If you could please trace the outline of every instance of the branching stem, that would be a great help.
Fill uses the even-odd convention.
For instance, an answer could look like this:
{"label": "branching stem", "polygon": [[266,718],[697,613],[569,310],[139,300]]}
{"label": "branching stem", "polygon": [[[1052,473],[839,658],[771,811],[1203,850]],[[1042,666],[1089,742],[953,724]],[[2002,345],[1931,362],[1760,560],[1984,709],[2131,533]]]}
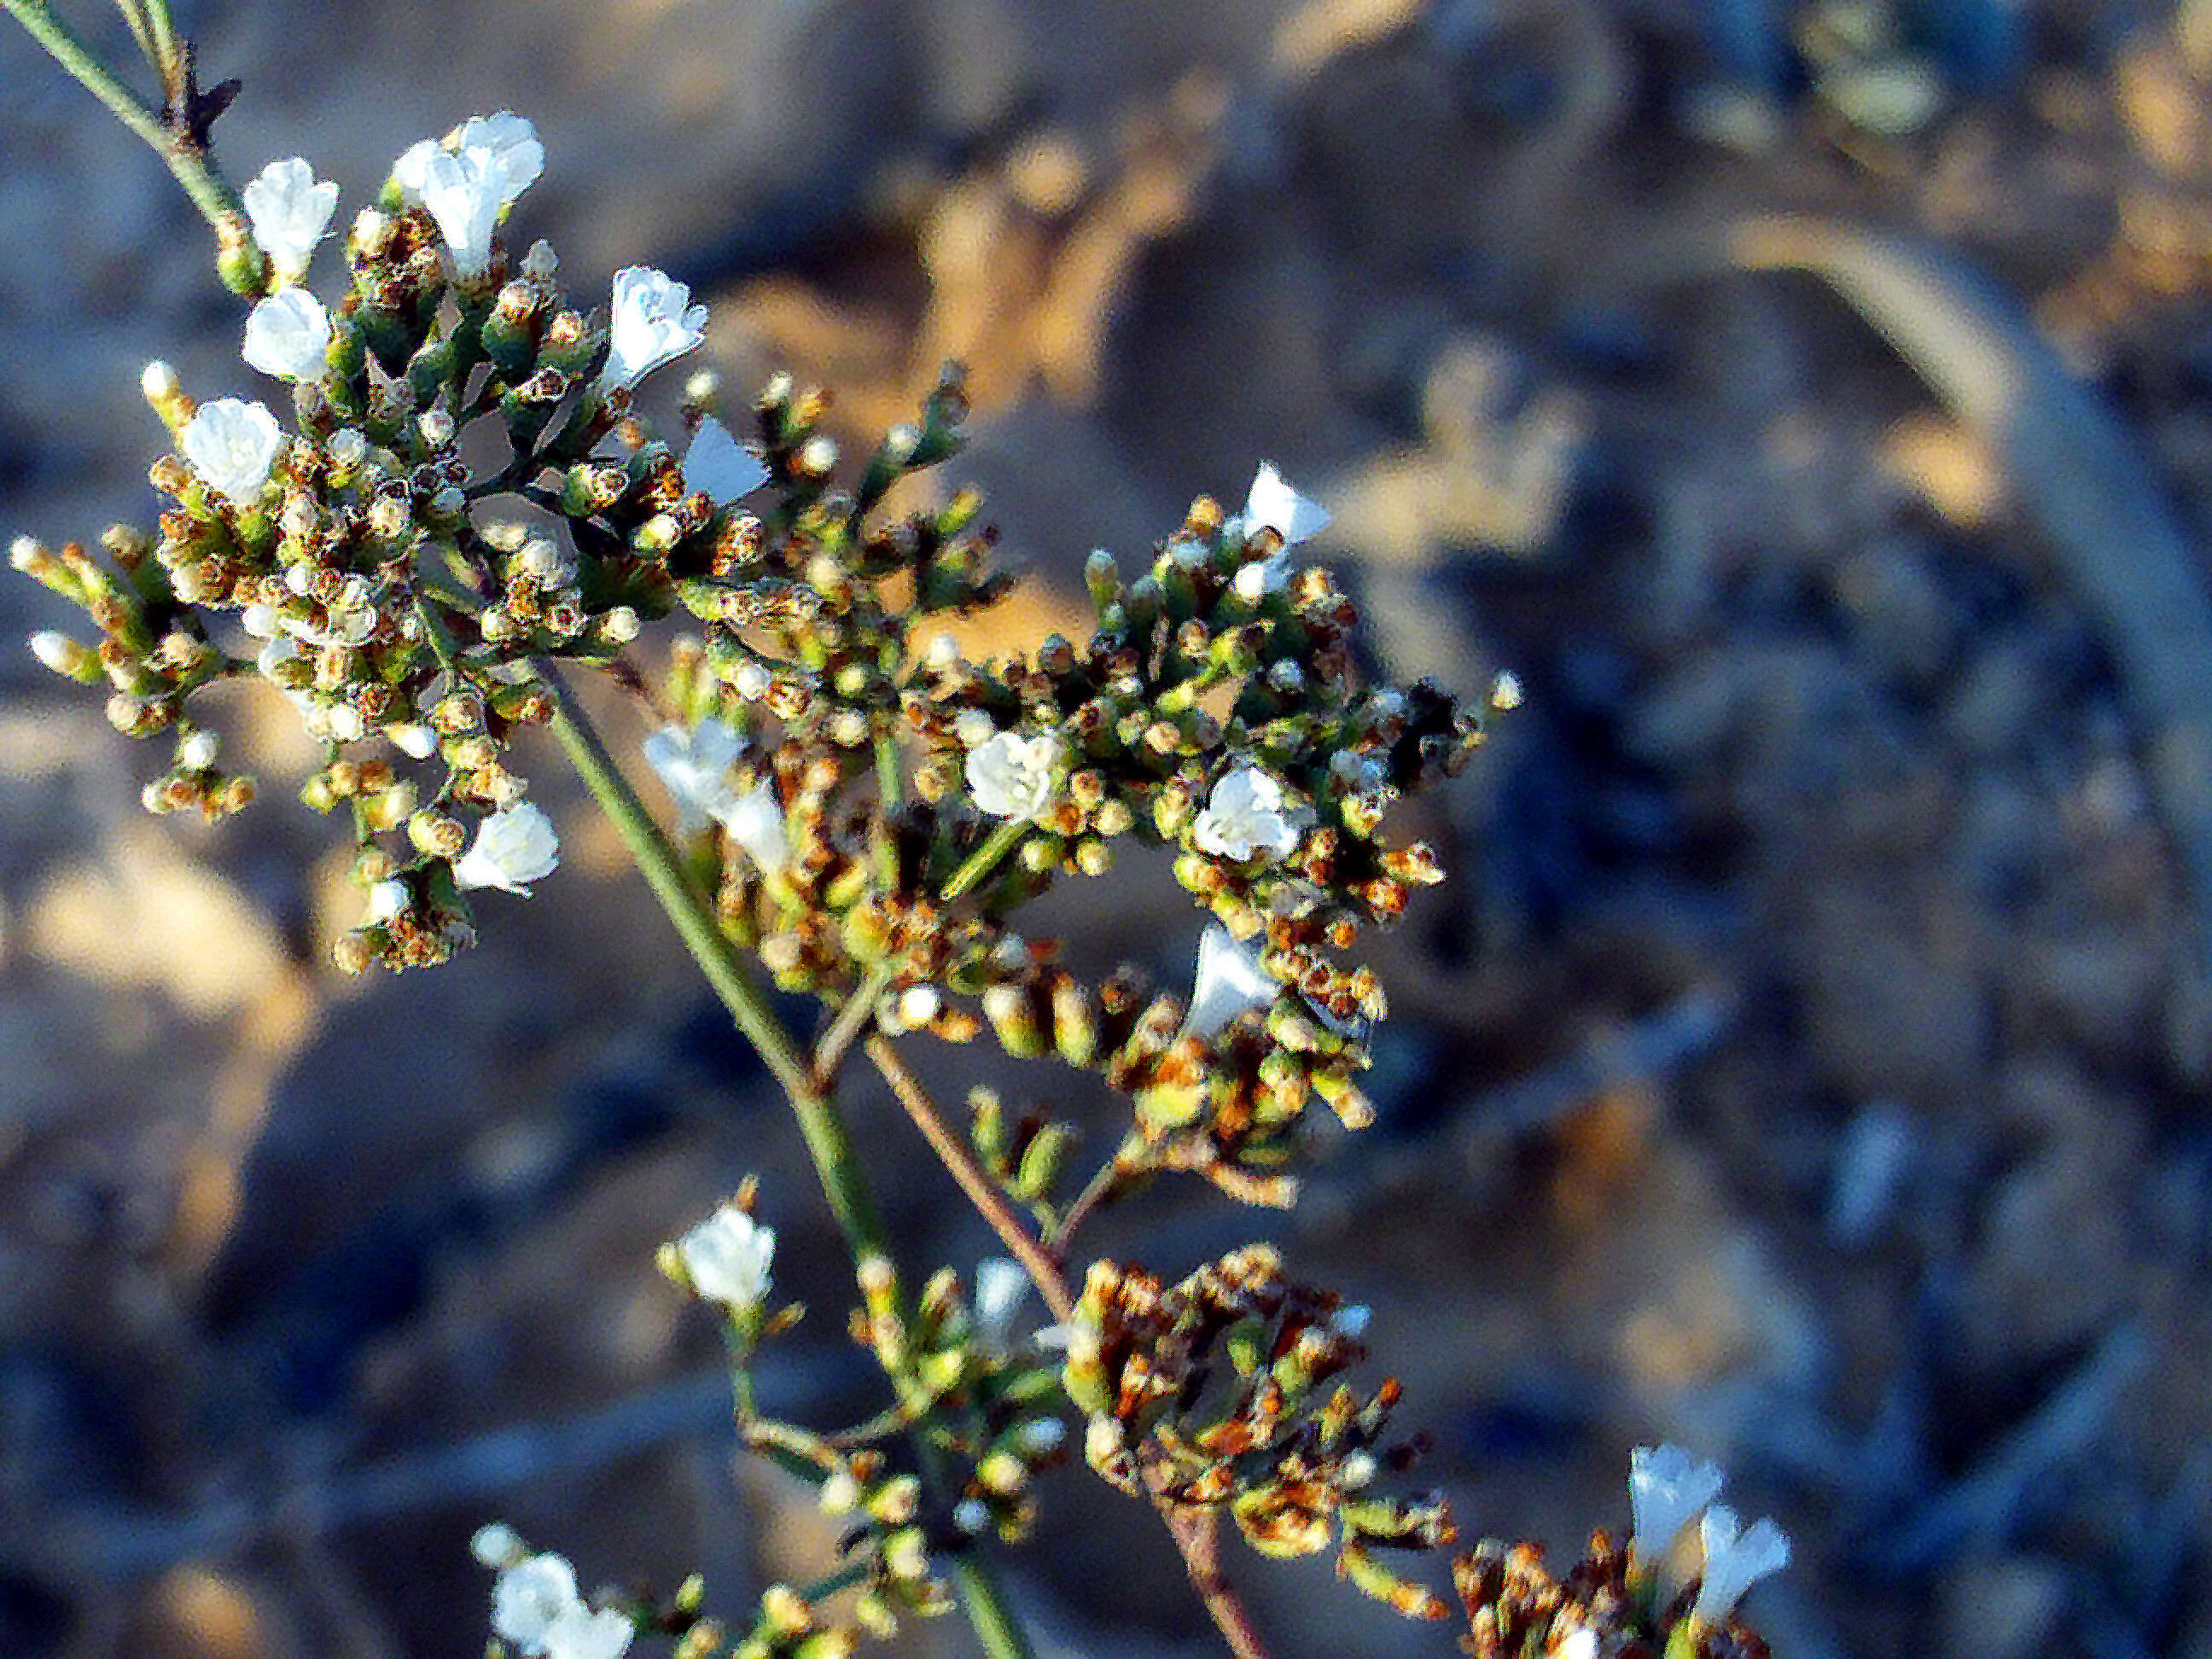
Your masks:
{"label": "branching stem", "polygon": [[[131,131],[143,139],[159,155],[198,210],[222,236],[227,226],[241,232],[245,222],[240,198],[213,164],[204,148],[192,138],[185,112],[177,110],[178,125],[165,123],[161,113],[130,88],[99,57],[88,42],[54,13],[48,0],[0,0],[0,7],[14,16],[71,76],[88,89]],[[150,7],[149,29],[155,51],[165,50],[173,63],[179,48],[168,31],[167,5]],[[138,18],[131,18],[134,34],[140,33]]]}

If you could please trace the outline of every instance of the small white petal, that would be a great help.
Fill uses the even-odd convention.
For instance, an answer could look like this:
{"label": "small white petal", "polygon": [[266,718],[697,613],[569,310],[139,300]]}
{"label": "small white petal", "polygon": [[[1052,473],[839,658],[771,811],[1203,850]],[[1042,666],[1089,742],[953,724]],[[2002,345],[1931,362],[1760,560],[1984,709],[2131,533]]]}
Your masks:
{"label": "small white petal", "polygon": [[617,271],[613,280],[608,356],[599,384],[607,391],[632,386],[648,372],[696,347],[702,341],[708,315],[707,307],[690,305],[690,288],[653,268],[633,266]]}
{"label": "small white petal", "polygon": [[474,1558],[485,1567],[500,1569],[517,1565],[528,1558],[528,1552],[514,1528],[504,1522],[495,1522],[480,1528],[471,1537],[470,1547]]}
{"label": "small white petal", "polygon": [[433,216],[452,253],[457,272],[465,279],[482,273],[489,262],[491,243],[502,204],[500,192],[505,179],[493,158],[482,150],[471,150],[456,156],[440,150],[431,155],[424,166],[421,194],[422,205]]}
{"label": "small white petal", "polygon": [[1771,1519],[1763,1518],[1740,1533],[1735,1511],[1717,1504],[1705,1512],[1699,1528],[1705,1559],[1702,1581],[1691,1617],[1696,1623],[1707,1624],[1725,1621],[1752,1583],[1784,1568],[1790,1559],[1789,1539]]}
{"label": "small white petal", "polygon": [[685,481],[692,490],[704,493],[718,505],[726,504],[757,489],[769,477],[769,468],[757,458],[742,447],[720,422],[710,416],[702,421],[682,464]]}
{"label": "small white petal", "polygon": [[223,398],[203,405],[180,431],[179,441],[185,460],[210,487],[238,506],[250,506],[267,480],[273,464],[286,439],[271,413],[260,403]]}
{"label": "small white petal", "polygon": [[565,1609],[547,1630],[544,1638],[544,1659],[622,1659],[635,1634],[631,1621],[614,1608],[595,1612],[580,1605]]}
{"label": "small white petal", "polygon": [[1287,806],[1282,786],[1272,775],[1249,764],[1237,767],[1214,785],[1207,805],[1193,823],[1193,840],[1200,850],[1242,862],[1262,854],[1280,859],[1293,850],[1313,817],[1306,809]]}
{"label": "small white petal", "polygon": [[1630,1480],[1632,1518],[1631,1556],[1643,1562],[1663,1562],[1680,1535],[1719,1494],[1723,1475],[1716,1464],[1698,1462],[1680,1446],[1664,1445],[1656,1448],[1638,1447],[1632,1451]]}
{"label": "small white petal", "polygon": [[643,754],[678,809],[679,829],[685,834],[696,833],[725,813],[734,811],[740,802],[726,775],[737,760],[743,742],[738,733],[725,723],[710,719],[691,732],[672,723],[653,732],[644,741]]}
{"label": "small white petal", "polygon": [[1055,1450],[1066,1442],[1066,1425],[1058,1418],[1042,1417],[1024,1424],[1018,1433],[1023,1449],[1031,1456],[1041,1456]]}
{"label": "small white petal", "polygon": [[572,1566],[563,1557],[549,1553],[529,1557],[503,1569],[494,1583],[491,1623],[494,1632],[527,1654],[544,1654],[547,1633],[563,1613],[581,1605]]}
{"label": "small white petal", "polygon": [[773,782],[765,779],[714,816],[764,874],[773,874],[782,869],[790,858],[783,814]]}
{"label": "small white petal", "polygon": [[241,355],[247,365],[283,380],[292,381],[319,380],[325,368],[332,327],[326,311],[311,292],[297,286],[285,288],[257,303],[246,323]]}
{"label": "small white petal", "polygon": [[494,888],[526,896],[531,893],[526,883],[543,878],[556,868],[559,855],[557,837],[548,815],[532,804],[521,803],[500,810],[483,820],[471,847],[453,866],[454,883],[462,889]]}
{"label": "small white petal", "polygon": [[270,162],[240,193],[255,240],[270,258],[280,286],[297,282],[305,273],[315,246],[325,234],[336,205],[339,189],[334,182],[317,182],[311,165],[297,157]]}
{"label": "small white petal", "polygon": [[29,636],[29,648],[39,661],[52,672],[71,677],[84,649],[78,642],[56,630],[40,630]]}
{"label": "small white petal", "polygon": [[407,884],[402,879],[393,878],[375,884],[368,892],[367,919],[371,923],[386,922],[405,911],[410,903],[410,895]]}
{"label": "small white petal", "polygon": [[384,736],[403,755],[417,761],[428,760],[439,750],[438,738],[432,727],[423,724],[393,724],[384,728]]}
{"label": "small white petal", "polygon": [[981,1259],[976,1267],[974,1309],[977,1334],[988,1346],[1003,1349],[1012,1322],[1031,1286],[1028,1274],[1018,1263],[1009,1258],[994,1256]]}
{"label": "small white petal", "polygon": [[1208,1040],[1249,1010],[1271,1006],[1284,988],[1262,969],[1258,948],[1238,941],[1218,922],[1209,925],[1201,936],[1191,1001],[1181,1033]]}
{"label": "small white petal", "polygon": [[971,1496],[962,1499],[955,1507],[953,1513],[954,1524],[960,1532],[970,1537],[979,1535],[988,1528],[990,1516],[988,1506],[980,1499]]}
{"label": "small white petal", "polygon": [[441,146],[434,139],[423,139],[409,147],[394,162],[390,177],[406,206],[422,206],[422,192],[431,158],[441,153]]}
{"label": "small white petal", "polygon": [[1048,732],[1024,738],[1012,732],[1001,732],[969,752],[964,763],[965,776],[976,809],[992,817],[1027,820],[1044,810],[1054,799],[1054,777],[1065,747],[1059,735]]}
{"label": "small white petal", "polygon": [[769,1291],[775,1236],[773,1229],[763,1226],[738,1206],[727,1203],[680,1238],[676,1248],[695,1290],[703,1297],[740,1309],[757,1305]]}
{"label": "small white petal", "polygon": [[1246,534],[1262,527],[1273,527],[1287,547],[1312,538],[1331,522],[1331,515],[1316,503],[1300,495],[1286,483],[1271,462],[1262,462],[1257,470],[1242,518],[1242,527]]}
{"label": "small white petal", "polygon": [[194,732],[179,744],[179,760],[186,769],[197,771],[205,771],[213,766],[217,755],[219,742],[216,732],[203,730]]}

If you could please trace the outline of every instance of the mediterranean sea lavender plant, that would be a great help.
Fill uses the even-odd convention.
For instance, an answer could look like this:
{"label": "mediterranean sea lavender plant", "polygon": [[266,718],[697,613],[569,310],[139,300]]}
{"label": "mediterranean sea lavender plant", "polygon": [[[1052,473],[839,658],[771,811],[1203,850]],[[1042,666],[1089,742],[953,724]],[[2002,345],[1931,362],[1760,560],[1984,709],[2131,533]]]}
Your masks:
{"label": "mediterranean sea lavender plant", "polygon": [[[157,362],[143,387],[172,443],[150,475],[169,504],[153,530],[111,529],[104,554],[16,541],[12,562],[86,611],[97,641],[42,632],[31,648],[54,672],[104,690],[118,731],[168,745],[145,805],[222,817],[252,799],[253,781],[228,771],[198,695],[218,680],[258,679],[290,702],[325,754],[299,793],[349,839],[362,910],[334,951],[343,972],[441,964],[559,863],[554,825],[528,799],[517,739],[544,726],[608,813],[699,966],[785,1091],[854,1262],[854,1335],[881,1367],[884,1410],[841,1432],[773,1419],[756,1408],[749,1364],[799,1313],[774,1304],[774,1235],[752,1182],[665,1249],[660,1265],[723,1320],[743,1443],[816,1486],[823,1509],[852,1522],[841,1560],[812,1584],[772,1586],[749,1611],[712,1613],[696,1579],[663,1599],[586,1599],[568,1562],[494,1523],[477,1534],[497,1644],[550,1659],[616,1659],[645,1639],[686,1658],[834,1655],[958,1604],[997,1659],[1027,1652],[988,1562],[1040,1524],[1041,1478],[1071,1456],[1158,1512],[1231,1649],[1266,1651],[1218,1559],[1224,1519],[1262,1556],[1334,1552],[1342,1577],[1408,1617],[1464,1620],[1469,1654],[1759,1654],[1736,1601],[1789,1553],[1780,1531],[1712,1505],[1720,1476],[1672,1447],[1636,1453],[1632,1534],[1553,1577],[1534,1546],[1482,1543],[1450,1565],[1458,1608],[1407,1569],[1458,1535],[1442,1497],[1404,1486],[1418,1444],[1395,1433],[1395,1380],[1357,1383],[1367,1310],[1292,1276],[1274,1247],[1253,1243],[1175,1278],[1073,1253],[1086,1217],[1162,1172],[1189,1172],[1248,1205],[1289,1206],[1316,1105],[1355,1131],[1373,1116],[1358,1083],[1385,993],[1351,951],[1442,873],[1429,848],[1388,835],[1393,805],[1458,770],[1481,738],[1480,718],[1434,685],[1370,685],[1354,660],[1355,609],[1327,572],[1293,557],[1328,516],[1263,465],[1235,516],[1205,498],[1130,571],[1102,550],[1085,567],[1094,629],[1002,662],[969,662],[935,627],[1001,594],[974,491],[919,513],[885,509],[893,486],[957,453],[965,404],[957,368],[854,470],[822,428],[826,398],[781,376],[726,426],[711,374],[688,382],[678,442],[632,408],[637,386],[701,343],[708,312],[659,270],[615,272],[604,306],[574,302],[544,241],[514,252],[513,216],[546,157],[529,122],[503,111],[410,148],[312,276],[338,195],[303,158],[275,161],[235,196],[211,163],[207,130],[230,95],[203,93],[161,0],[122,0],[166,94],[157,116],[36,0],[0,2],[162,155],[216,228],[219,275],[245,301],[241,360],[288,392],[199,400]],[[1212,918],[1188,995],[1153,994],[1133,969],[1086,984],[1017,920],[1054,882],[1105,878],[1126,842],[1174,848],[1176,879]],[[839,1080],[857,1056],[879,1073],[1009,1253],[963,1282],[900,1262],[839,1112]],[[1072,1194],[1062,1187],[1072,1133],[975,1091],[957,1124],[925,1091],[895,1039],[977,1040],[1096,1074],[1130,1103],[1121,1144]],[[662,718],[642,757],[676,810],[664,828],[592,729],[564,676],[605,671]],[[826,1019],[805,1042],[772,1012],[768,985],[817,998]],[[690,618],[648,676],[644,629],[682,611]],[[1053,1322],[1025,1340],[1012,1322],[1033,1288]],[[1678,1581],[1674,1547],[1697,1525],[1703,1568]]]}

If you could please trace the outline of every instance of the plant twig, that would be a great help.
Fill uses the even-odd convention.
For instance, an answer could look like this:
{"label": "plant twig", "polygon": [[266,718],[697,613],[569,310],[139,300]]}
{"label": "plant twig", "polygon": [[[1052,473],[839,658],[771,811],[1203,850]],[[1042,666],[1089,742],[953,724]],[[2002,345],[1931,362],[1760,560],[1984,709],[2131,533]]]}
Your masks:
{"label": "plant twig", "polygon": [[[1073,1316],[1076,1298],[1056,1259],[1035,1237],[965,1146],[961,1144],[889,1039],[878,1034],[866,1041],[866,1051],[948,1170],[1032,1279],[1056,1320],[1065,1323]],[[1218,1512],[1212,1509],[1175,1504],[1158,1494],[1151,1476],[1164,1476],[1164,1455],[1153,1445],[1138,1451],[1139,1465],[1155,1487],[1154,1503],[1185,1563],[1190,1583],[1237,1659],[1268,1659],[1268,1650],[1219,1562]]]}
{"label": "plant twig", "polygon": [[1268,1649],[1242,1601],[1219,1565],[1218,1511],[1210,1508],[1176,1504],[1156,1494],[1154,1503],[1184,1559],[1190,1582],[1237,1659],[1269,1659]]}
{"label": "plant twig", "polygon": [[1097,1170],[1068,1210],[1061,1216],[1044,1242],[1044,1250],[1055,1263],[1063,1263],[1076,1231],[1117,1193],[1121,1182],[1138,1171],[1145,1147],[1140,1138],[1132,1133],[1109,1160]]}
{"label": "plant twig", "polygon": [[244,236],[248,251],[252,247],[240,198],[207,155],[203,122],[197,111],[173,106],[170,123],[129,88],[98,56],[88,44],[55,14],[47,0],[0,0],[0,4],[22,25],[72,77],[86,87],[129,130],[156,151],[195,206],[222,238]]}
{"label": "plant twig", "polygon": [[[842,1115],[748,973],[707,900],[686,874],[676,853],[611,757],[555,664],[540,658],[532,663],[555,706],[553,729],[574,767],[613,822],[659,903],[727,1010],[784,1089],[823,1188],[856,1264],[871,1256],[890,1259],[890,1239]],[[954,1564],[963,1608],[988,1659],[1034,1659],[1026,1638],[1013,1619],[991,1564],[980,1550],[969,1548]],[[913,1442],[926,1474],[941,1480],[941,1455],[919,1434]]]}
{"label": "plant twig", "polygon": [[865,1042],[866,1052],[948,1171],[1032,1280],[1057,1322],[1072,1319],[1075,1304],[1070,1286],[1054,1259],[1047,1252],[969,1150],[950,1129],[924,1088],[888,1038],[878,1033]]}

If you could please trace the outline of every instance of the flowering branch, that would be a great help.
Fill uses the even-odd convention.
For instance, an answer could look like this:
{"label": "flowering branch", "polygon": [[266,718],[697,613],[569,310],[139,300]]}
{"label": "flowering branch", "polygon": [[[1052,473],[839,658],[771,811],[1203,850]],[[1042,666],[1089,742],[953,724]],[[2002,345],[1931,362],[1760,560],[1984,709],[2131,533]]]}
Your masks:
{"label": "flowering branch", "polygon": [[[214,681],[255,674],[290,700],[325,757],[300,794],[319,813],[345,806],[363,915],[331,948],[343,971],[434,966],[472,943],[486,894],[527,896],[560,862],[556,831],[511,764],[520,732],[549,725],[723,1005],[785,1092],[855,1267],[854,1335],[881,1366],[891,1406],[843,1436],[762,1417],[750,1383],[754,1357],[804,1310],[766,1306],[775,1243],[751,1182],[659,1256],[671,1279],[722,1310],[739,1426],[748,1446],[816,1481],[825,1512],[850,1516],[852,1617],[878,1636],[961,1598],[989,1659],[1028,1659],[982,1547],[1026,1537],[1076,1407],[1089,1466],[1160,1513],[1211,1615],[1237,1659],[1267,1651],[1219,1563],[1224,1516],[1262,1555],[1336,1554],[1340,1576],[1410,1619],[1443,1619],[1449,1605],[1377,1553],[1437,1550],[1458,1535],[1443,1498],[1387,1491],[1419,1446],[1388,1438],[1398,1382],[1354,1392],[1368,1310],[1288,1275],[1272,1245],[1247,1244],[1170,1284],[1134,1264],[1091,1261],[1078,1294],[1063,1264],[1083,1220],[1149,1171],[1193,1170],[1240,1202],[1288,1206],[1316,1105],[1355,1132],[1375,1117],[1358,1080],[1387,1002],[1378,976],[1346,953],[1443,874],[1433,851],[1382,834],[1394,803],[1455,773],[1481,738],[1481,720],[1437,685],[1373,685],[1358,667],[1356,608],[1328,571],[1288,556],[1328,516],[1262,465],[1241,515],[1201,496],[1133,578],[1100,550],[1085,565],[1096,628],[981,665],[924,625],[981,610],[1005,592],[974,489],[904,517],[877,511],[898,480],[957,453],[967,398],[956,367],[842,489],[823,392],[772,380],[744,443],[720,425],[711,372],[686,386],[683,455],[632,404],[641,378],[702,344],[708,317],[684,285],[644,266],[616,272],[607,313],[572,307],[546,242],[513,259],[501,230],[545,159],[531,123],[504,111],[410,147],[341,240],[349,287],[329,308],[307,286],[339,193],[299,156],[272,162],[234,199],[207,162],[205,131],[229,90],[201,97],[163,0],[118,0],[171,97],[157,120],[36,0],[0,1],[167,159],[217,227],[223,280],[258,298],[240,356],[289,390],[289,424],[258,400],[194,398],[158,362],[142,386],[173,443],[149,475],[169,501],[154,532],[111,528],[96,555],[19,538],[9,562],[85,611],[99,643],[42,632],[31,648],[57,674],[104,690],[118,731],[174,743],[147,810],[224,817],[253,799],[252,779],[226,775],[195,696]],[[1549,1584],[1529,1552],[1484,1544],[1452,1564],[1474,1653],[1651,1650],[1694,1659],[1740,1651],[1737,1600],[1789,1555],[1780,1528],[1711,1504],[1716,1479],[1672,1454],[1638,1462],[1638,1538]],[[1126,967],[1086,985],[1012,918],[1058,880],[1103,877],[1130,845],[1173,850],[1175,879],[1212,920],[1187,1002]],[[1012,1256],[905,1285],[836,1092],[856,1042]],[[533,1659],[620,1659],[640,1633],[681,1634],[678,1652],[725,1650],[692,1583],[666,1604],[580,1595],[573,1567],[495,1525],[478,1534],[499,1634]],[[1055,1193],[1074,1128],[976,1089],[963,1146],[890,1041],[913,1030],[963,1043],[989,1030],[1009,1054],[1091,1072],[1131,1104],[1125,1139],[1068,1206]],[[675,839],[648,812],[577,702],[562,665],[599,665],[649,696],[626,647],[679,607],[705,629],[675,641],[646,758],[677,806]],[[776,1585],[737,1659],[817,1659],[858,1639]],[[1706,1568],[1695,1600],[1660,1600],[1650,1560],[1698,1515]],[[1024,1276],[1053,1312],[1064,1364],[1010,1340]],[[768,982],[832,1011],[810,1051],[769,1004]],[[482,422],[497,418],[511,459],[480,477]]]}
{"label": "flowering branch", "polygon": [[[554,664],[542,660],[535,665],[554,703],[553,731],[576,770],[617,829],[653,891],[720,1000],[785,1091],[823,1190],[856,1263],[890,1258],[890,1239],[842,1115],[750,978],[726,935],[685,872],[663,831],[641,801]],[[1031,1659],[1028,1641],[1011,1613],[990,1564],[974,1547],[960,1553],[954,1567],[971,1625],[990,1659]],[[926,1465],[939,1462],[926,1443],[915,1441]]]}

